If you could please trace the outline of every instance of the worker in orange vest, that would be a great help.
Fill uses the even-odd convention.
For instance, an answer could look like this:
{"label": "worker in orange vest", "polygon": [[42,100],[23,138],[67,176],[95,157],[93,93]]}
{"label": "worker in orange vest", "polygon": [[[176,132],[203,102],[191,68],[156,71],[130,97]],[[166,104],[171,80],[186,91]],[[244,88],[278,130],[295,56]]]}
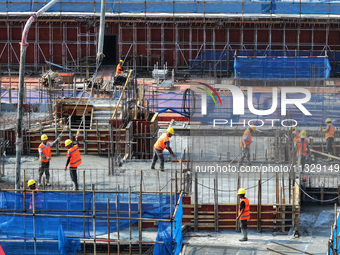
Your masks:
{"label": "worker in orange vest", "polygon": [[[36,186],[36,182],[32,179],[28,181],[28,184],[27,184],[30,189],[30,190],[35,191],[35,209],[40,209],[42,208],[42,204],[40,196],[38,193],[38,188]],[[30,198],[30,202],[29,209],[32,210],[33,208],[33,197]]]}
{"label": "worker in orange vest", "polygon": [[73,182],[73,190],[78,190],[77,171],[77,167],[81,165],[82,162],[80,153],[79,149],[79,145],[78,138],[76,135],[76,140],[77,144],[73,146],[72,147],[72,142],[69,138],[65,141],[65,145],[68,149],[67,154],[67,160],[66,165],[64,169],[66,172],[68,165],[70,170],[70,175],[71,179]]}
{"label": "worker in orange vest", "polygon": [[123,60],[119,60],[119,62],[116,68],[116,72],[115,76],[123,74],[124,71],[123,70],[122,66],[124,61]]}
{"label": "worker in orange vest", "polygon": [[241,158],[239,162],[240,166],[242,164],[245,158],[247,158],[248,163],[251,164],[250,161],[250,146],[252,142],[252,133],[256,131],[256,126],[254,125],[250,125],[244,132],[242,136],[240,146],[242,149],[242,154]]}
{"label": "worker in orange vest", "polygon": [[[328,154],[331,155],[333,154],[333,148],[334,138],[335,128],[332,124],[332,120],[329,118],[327,118],[325,122],[325,124],[327,124],[326,128],[324,129],[321,128],[321,131],[324,132],[325,132],[326,145],[326,149]],[[328,160],[331,160],[331,158],[328,158]]]}
{"label": "worker in orange vest", "polygon": [[55,146],[61,138],[60,134],[58,137],[54,142],[50,143],[46,140],[48,140],[48,136],[44,133],[41,137],[42,142],[39,146],[38,148],[40,165],[39,166],[39,179],[38,184],[41,185],[41,179],[43,174],[45,173],[46,179],[46,185],[49,186],[51,185],[49,181],[50,177],[49,170],[50,160],[52,159],[51,155],[52,155],[51,151],[51,147]]}
{"label": "worker in orange vest", "polygon": [[307,134],[305,130],[302,130],[300,134],[301,137],[300,138],[296,140],[294,147],[296,148],[297,152],[297,157],[301,157],[301,160],[302,172],[304,171],[304,167],[306,163],[306,159],[309,152],[310,153],[309,143],[307,138],[306,137]]}
{"label": "worker in orange vest", "polygon": [[240,199],[239,209],[238,214],[238,218],[237,216],[236,221],[240,220],[241,231],[243,236],[241,240],[240,238],[239,241],[247,241],[248,239],[247,234],[248,236],[247,224],[247,220],[251,219],[250,218],[250,207],[248,198],[245,197],[246,192],[244,188],[240,188],[237,194]]}
{"label": "worker in orange vest", "polygon": [[157,160],[160,159],[160,170],[163,171],[164,171],[164,157],[163,153],[164,149],[167,149],[170,153],[172,156],[176,157],[172,150],[170,146],[170,139],[174,133],[174,129],[171,127],[170,126],[167,130],[167,133],[162,134],[154,145],[153,152],[153,157],[151,167],[151,169],[155,169],[155,165]]}
{"label": "worker in orange vest", "polygon": [[295,143],[300,137],[300,133],[295,129],[297,128],[293,127],[292,128],[293,132],[292,130],[293,138],[293,144],[295,144]]}

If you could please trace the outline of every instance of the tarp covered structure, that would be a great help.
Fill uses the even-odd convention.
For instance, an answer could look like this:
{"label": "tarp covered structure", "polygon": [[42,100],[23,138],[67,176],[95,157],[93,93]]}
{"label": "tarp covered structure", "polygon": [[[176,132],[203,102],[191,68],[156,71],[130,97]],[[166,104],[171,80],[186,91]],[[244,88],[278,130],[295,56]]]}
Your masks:
{"label": "tarp covered structure", "polygon": [[[294,0],[289,1],[267,0],[258,1],[246,0],[231,0],[227,1],[223,0],[170,0],[151,1],[137,0],[108,0],[106,5],[108,13],[160,13],[190,13],[213,14],[221,13],[226,14],[243,14],[279,15],[283,16],[286,15],[290,16],[294,15],[318,15],[319,18],[323,15],[340,15],[340,1],[322,0],[317,1],[309,0],[300,1]],[[57,4],[52,7],[48,12],[90,12],[88,13],[100,12],[100,4],[101,0],[59,0]],[[33,12],[38,10],[48,3],[44,0],[2,0],[0,3],[0,12]]]}
{"label": "tarp covered structure", "polygon": [[[0,228],[1,245],[7,255],[14,254],[72,254],[80,249],[80,238],[93,238],[94,236],[103,235],[108,233],[108,221],[107,219],[108,199],[110,199],[110,217],[117,217],[116,209],[119,208],[119,217],[129,217],[129,193],[95,192],[95,200],[92,193],[86,193],[84,197],[82,193],[68,193],[40,192],[35,195],[35,202],[36,216],[32,216],[32,193],[27,191],[25,199],[24,194],[1,191],[0,194]],[[138,223],[139,213],[142,210],[142,218],[155,219],[170,219],[170,195],[162,194],[142,194],[142,208],[139,208],[139,193],[131,193],[131,224]],[[129,227],[129,219],[119,219],[119,226],[120,230]],[[110,219],[110,232],[117,231],[117,219]],[[93,201],[95,201],[96,218],[95,221],[95,232],[94,234]],[[27,215],[22,215],[25,210]],[[174,195],[172,201],[176,201]],[[32,242],[35,238],[38,242]]]}
{"label": "tarp covered structure", "polygon": [[239,78],[262,79],[271,78],[308,79],[313,78],[322,79],[326,79],[330,77],[330,73],[331,69],[328,58],[319,56],[320,57],[235,57],[234,64],[234,74],[235,78]]}

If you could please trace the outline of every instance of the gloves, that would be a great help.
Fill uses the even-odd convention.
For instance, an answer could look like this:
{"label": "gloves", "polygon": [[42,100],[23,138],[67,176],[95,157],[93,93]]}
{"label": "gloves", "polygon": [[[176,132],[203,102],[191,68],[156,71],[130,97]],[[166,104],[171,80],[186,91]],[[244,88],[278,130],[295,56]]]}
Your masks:
{"label": "gloves", "polygon": [[47,159],[45,155],[41,155],[42,160],[43,159]]}
{"label": "gloves", "polygon": [[58,141],[60,141],[62,136],[61,135],[60,133],[57,138]]}

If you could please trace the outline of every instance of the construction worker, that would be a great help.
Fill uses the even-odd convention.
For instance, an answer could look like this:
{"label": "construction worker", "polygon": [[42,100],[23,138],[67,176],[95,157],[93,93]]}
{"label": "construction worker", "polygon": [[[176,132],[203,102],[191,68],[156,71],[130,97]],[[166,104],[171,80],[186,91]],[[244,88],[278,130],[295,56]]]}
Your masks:
{"label": "construction worker", "polygon": [[[38,193],[38,188],[36,186],[36,182],[32,179],[28,181],[28,187],[33,191],[34,189],[35,193],[35,209],[40,209],[42,208],[42,204],[40,196]],[[30,202],[29,209],[32,210],[33,208],[33,197],[30,198]]]}
{"label": "construction worker", "polygon": [[243,133],[240,145],[242,149],[242,154],[241,158],[239,162],[240,166],[242,164],[245,158],[247,158],[248,163],[250,164],[250,146],[252,142],[252,133],[256,131],[256,126],[254,125],[250,125]]}
{"label": "construction worker", "polygon": [[302,130],[300,134],[301,137],[296,141],[294,147],[296,148],[297,152],[297,157],[301,157],[301,160],[302,172],[304,171],[304,167],[306,163],[306,159],[309,152],[310,153],[309,143],[307,138],[306,137],[307,134],[305,130]]}
{"label": "construction worker", "polygon": [[77,167],[81,165],[82,162],[80,153],[79,149],[79,145],[78,138],[76,135],[76,140],[77,144],[73,146],[72,147],[72,142],[69,138],[65,141],[65,145],[68,149],[67,154],[67,160],[66,165],[64,169],[66,172],[68,165],[70,170],[70,175],[71,179],[73,182],[73,190],[78,190],[77,171]]}
{"label": "construction worker", "polygon": [[123,60],[119,60],[119,62],[116,68],[116,72],[115,76],[123,74],[124,71],[123,70],[122,66],[124,61]]}
{"label": "construction worker", "polygon": [[163,153],[164,149],[167,149],[170,153],[172,156],[176,157],[172,150],[170,146],[170,139],[174,133],[174,129],[171,127],[170,126],[167,130],[167,133],[162,134],[154,145],[153,152],[153,157],[151,167],[151,169],[155,169],[155,165],[157,160],[160,159],[160,170],[163,171],[164,171],[164,157]]}
{"label": "construction worker", "polygon": [[248,198],[245,197],[246,192],[244,188],[240,188],[237,194],[238,196],[241,200],[239,206],[238,216],[236,219],[236,221],[240,220],[241,230],[243,236],[241,240],[240,238],[239,241],[246,241],[248,240],[247,235],[248,235],[247,226],[247,220],[251,219],[250,218],[250,207]]}
{"label": "construction worker", "polygon": [[[332,120],[329,118],[327,118],[325,122],[325,124],[327,124],[326,128],[324,129],[321,128],[321,131],[324,132],[325,132],[326,145],[326,149],[328,154],[331,155],[333,154],[333,150],[334,136],[335,127],[332,124]],[[331,160],[331,158],[327,159],[330,160]]]}
{"label": "construction worker", "polygon": [[49,186],[51,185],[49,181],[50,177],[49,170],[50,160],[52,159],[51,154],[51,147],[55,146],[61,138],[60,134],[58,137],[54,142],[50,143],[46,140],[48,140],[48,136],[44,133],[41,137],[42,143],[41,143],[38,148],[40,165],[39,163],[39,179],[38,184],[41,185],[41,179],[43,174],[45,173],[46,179],[46,185]]}
{"label": "construction worker", "polygon": [[292,127],[293,140],[293,144],[295,144],[296,141],[300,138],[300,134],[296,129],[295,127]]}

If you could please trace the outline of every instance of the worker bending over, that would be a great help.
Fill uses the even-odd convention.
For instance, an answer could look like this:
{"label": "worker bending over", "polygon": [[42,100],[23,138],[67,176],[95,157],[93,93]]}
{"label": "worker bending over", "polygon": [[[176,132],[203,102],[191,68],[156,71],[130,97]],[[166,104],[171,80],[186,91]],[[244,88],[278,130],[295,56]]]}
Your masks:
{"label": "worker bending over", "polygon": [[48,136],[44,133],[41,137],[42,142],[39,146],[38,148],[39,156],[39,163],[40,161],[39,168],[39,178],[38,185],[41,185],[41,179],[43,174],[45,173],[46,179],[46,185],[49,186],[51,185],[49,181],[50,177],[49,170],[50,160],[52,159],[51,155],[52,155],[51,151],[51,147],[55,146],[61,138],[60,134],[58,137],[54,142],[50,143],[48,141]]}
{"label": "worker bending over", "polygon": [[123,60],[119,60],[119,62],[116,68],[116,72],[115,76],[120,75],[122,75],[124,73],[122,65],[123,65]]}
{"label": "worker bending over", "polygon": [[[332,124],[332,120],[329,118],[327,118],[325,122],[325,124],[327,124],[326,128],[324,129],[321,128],[321,131],[324,132],[325,132],[326,148],[328,154],[331,155],[333,154],[333,148],[334,138],[335,128]],[[328,158],[328,160],[331,160],[331,158]]]}
{"label": "worker bending over", "polygon": [[245,158],[247,158],[248,163],[251,164],[250,159],[250,146],[252,142],[252,135],[256,130],[256,126],[254,125],[250,125],[243,133],[240,145],[242,149],[242,154],[241,158],[239,162],[240,166],[242,164]]}
{"label": "worker bending over", "polygon": [[304,167],[306,163],[306,159],[309,152],[310,153],[309,143],[307,138],[306,137],[307,134],[305,130],[302,130],[300,134],[301,136],[295,143],[294,148],[296,148],[297,152],[297,158],[300,157],[301,157],[301,161],[300,161],[302,168],[302,172],[304,171]]}
{"label": "worker bending over", "polygon": [[73,190],[78,190],[77,171],[77,167],[81,165],[82,162],[80,153],[79,148],[78,136],[75,137],[77,145],[72,146],[72,142],[69,138],[65,141],[65,145],[68,149],[67,154],[67,160],[66,165],[64,169],[66,171],[68,166],[69,166],[70,172],[70,176],[73,183]]}
{"label": "worker bending over", "polygon": [[239,241],[246,241],[248,240],[247,235],[248,235],[247,226],[247,220],[251,219],[250,218],[250,207],[248,198],[245,197],[246,192],[245,189],[241,188],[240,187],[237,194],[240,199],[241,199],[240,202],[239,207],[238,216],[236,219],[236,221],[240,220],[240,223],[242,235],[242,239],[239,239]]}
{"label": "worker bending over", "polygon": [[176,157],[172,150],[170,146],[170,139],[174,133],[174,129],[171,127],[170,126],[167,130],[167,133],[162,134],[154,145],[153,152],[153,157],[151,167],[151,169],[155,169],[155,165],[157,160],[159,159],[160,161],[160,170],[163,171],[164,171],[164,157],[163,153],[164,149],[167,149],[170,153],[172,156]]}

